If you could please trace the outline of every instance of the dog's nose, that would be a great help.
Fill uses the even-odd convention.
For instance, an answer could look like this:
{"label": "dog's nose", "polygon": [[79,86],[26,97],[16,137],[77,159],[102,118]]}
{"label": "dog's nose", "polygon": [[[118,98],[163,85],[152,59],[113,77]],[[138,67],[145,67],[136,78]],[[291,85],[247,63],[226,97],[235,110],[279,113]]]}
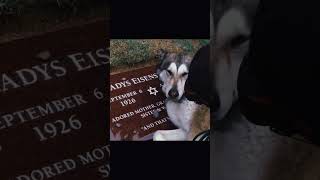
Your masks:
{"label": "dog's nose", "polygon": [[178,91],[175,89],[171,89],[168,94],[170,94],[168,95],[172,98],[177,98],[179,95]]}

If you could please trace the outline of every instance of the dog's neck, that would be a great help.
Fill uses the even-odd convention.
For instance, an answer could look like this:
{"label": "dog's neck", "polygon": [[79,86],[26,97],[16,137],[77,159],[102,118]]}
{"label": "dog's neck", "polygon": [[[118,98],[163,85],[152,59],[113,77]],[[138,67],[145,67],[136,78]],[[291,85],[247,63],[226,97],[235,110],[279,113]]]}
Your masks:
{"label": "dog's neck", "polygon": [[184,130],[185,132],[189,131],[192,117],[193,113],[196,108],[197,104],[192,101],[186,100],[188,99],[184,97],[177,101],[171,100],[167,98],[165,105],[166,103],[167,112],[171,122],[177,127]]}
{"label": "dog's neck", "polygon": [[188,99],[184,96],[186,95],[182,95],[182,96],[179,100],[175,100],[171,98],[167,98],[166,97],[165,102],[169,102],[169,101],[173,103],[179,104],[184,103],[182,102]]}

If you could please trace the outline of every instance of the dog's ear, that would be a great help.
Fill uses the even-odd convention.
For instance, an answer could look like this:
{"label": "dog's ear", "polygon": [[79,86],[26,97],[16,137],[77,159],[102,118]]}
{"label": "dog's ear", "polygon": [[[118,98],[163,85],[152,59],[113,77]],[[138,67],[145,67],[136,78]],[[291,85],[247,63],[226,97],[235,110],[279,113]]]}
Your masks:
{"label": "dog's ear", "polygon": [[179,59],[182,59],[182,63],[188,66],[189,67],[193,59],[192,55],[186,53],[182,53],[177,56],[181,56],[180,57]]}
{"label": "dog's ear", "polygon": [[166,50],[162,49],[161,49],[159,50],[158,50],[155,56],[155,58],[161,60],[165,59],[168,53]]}
{"label": "dog's ear", "polygon": [[191,55],[187,54],[186,56],[185,54],[185,61],[189,66],[193,60],[193,57]]}

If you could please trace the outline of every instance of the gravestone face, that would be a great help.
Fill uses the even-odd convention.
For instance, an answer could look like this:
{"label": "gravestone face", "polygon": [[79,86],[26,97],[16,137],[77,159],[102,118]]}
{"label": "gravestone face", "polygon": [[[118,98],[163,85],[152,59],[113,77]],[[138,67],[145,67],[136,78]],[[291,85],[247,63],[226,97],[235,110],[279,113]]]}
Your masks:
{"label": "gravestone face", "polygon": [[173,129],[174,125],[169,120],[166,111],[164,101],[166,97],[163,93],[160,86],[160,82],[156,73],[156,66],[151,66],[126,72],[111,75],[110,80],[110,103],[111,107],[110,120],[110,140],[114,141],[121,140],[151,140],[153,134],[156,130]]}
{"label": "gravestone face", "polygon": [[108,164],[109,152],[107,126],[108,111],[107,106],[109,91],[104,87],[108,83],[109,62],[108,37],[108,22],[103,19],[78,26],[14,41],[0,45],[1,64],[0,69],[0,162],[1,171],[0,179],[36,180],[41,179],[103,179],[108,177],[110,168]]}

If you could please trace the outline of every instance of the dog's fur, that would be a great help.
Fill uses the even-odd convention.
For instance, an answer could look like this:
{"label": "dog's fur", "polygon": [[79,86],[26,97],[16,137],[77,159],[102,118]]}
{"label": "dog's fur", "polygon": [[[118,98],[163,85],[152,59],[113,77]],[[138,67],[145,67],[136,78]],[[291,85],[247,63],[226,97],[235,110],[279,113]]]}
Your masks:
{"label": "dog's fur", "polygon": [[213,4],[213,9],[212,14],[213,18],[213,29],[212,34],[213,39],[211,49],[210,67],[212,82],[211,93],[216,95],[219,106],[214,109],[214,120],[220,120],[224,118],[231,108],[233,104],[237,99],[237,82],[240,65],[244,56],[248,49],[248,41],[253,20],[257,6],[259,2],[258,0],[216,0]]}
{"label": "dog's fur", "polygon": [[[209,110],[205,106],[199,105],[192,101],[189,101],[184,95],[184,89],[186,81],[188,77],[189,69],[190,64],[193,58],[187,55],[173,53],[169,53],[162,50],[159,53],[158,57],[161,61],[157,69],[157,71],[159,78],[162,82],[162,92],[167,96],[166,103],[165,102],[168,115],[171,121],[178,129],[172,130],[160,130],[155,132],[154,136],[154,140],[158,141],[162,140],[175,141],[192,140],[196,134],[202,131],[210,128],[210,121]],[[171,92],[175,91],[175,93]]]}

